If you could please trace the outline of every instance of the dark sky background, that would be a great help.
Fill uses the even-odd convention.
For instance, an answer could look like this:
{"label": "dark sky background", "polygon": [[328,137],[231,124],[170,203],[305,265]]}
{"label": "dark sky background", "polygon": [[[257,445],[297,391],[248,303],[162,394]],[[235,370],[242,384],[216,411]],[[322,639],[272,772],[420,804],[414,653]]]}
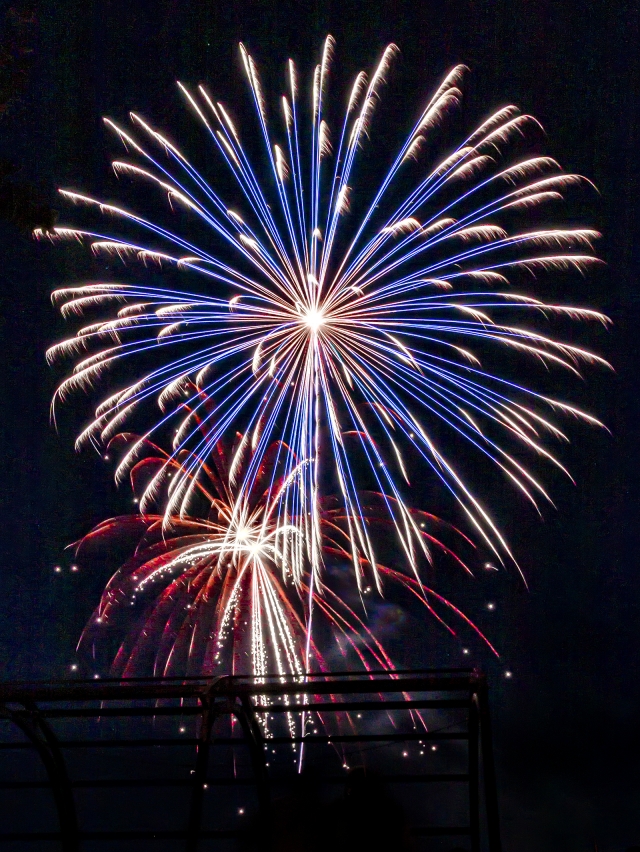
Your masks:
{"label": "dark sky background", "polygon": [[[70,186],[105,196],[114,185],[107,163],[118,147],[104,132],[101,115],[123,120],[135,108],[180,139],[192,132],[173,81],[206,82],[228,102],[244,96],[236,42],[245,41],[279,93],[285,59],[293,55],[308,74],[327,31],[337,37],[336,74],[345,80],[371,64],[391,39],[402,49],[388,95],[398,100],[398,140],[424,97],[452,64],[463,60],[471,69],[465,102],[469,122],[510,101],[540,119],[549,135],[545,147],[567,169],[590,177],[601,191],[582,202],[581,220],[604,231],[599,251],[609,265],[595,276],[563,278],[563,299],[603,309],[615,321],[610,333],[591,330],[580,338],[613,361],[616,374],[590,369],[582,387],[563,380],[562,392],[606,421],[612,435],[576,426],[564,457],[578,485],[548,476],[558,509],[545,508],[543,521],[503,494],[489,495],[529,580],[528,592],[514,577],[487,577],[468,587],[466,603],[503,654],[498,663],[474,649],[475,658],[490,674],[505,847],[510,852],[597,849],[612,852],[640,843],[640,579],[637,566],[639,445],[637,152],[639,87],[638,6],[632,2],[424,1],[229,2],[68,0],[40,4],[30,35],[32,51],[0,122],[0,157],[19,168],[9,180],[33,187],[69,221],[74,219],[54,193],[57,186]],[[89,260],[77,252],[35,243],[12,222],[0,222],[0,280],[2,352],[1,472],[0,676],[4,678],[53,678],[67,675],[77,637],[106,577],[68,571],[64,547],[105,516],[130,508],[130,494],[116,492],[108,466],[92,453],[73,453],[73,432],[88,408],[64,413],[58,435],[49,424],[48,405],[61,372],[46,366],[44,349],[61,335],[63,326],[48,300],[52,288],[96,274]],[[460,649],[438,640],[407,644],[404,659],[414,665],[461,664]],[[203,146],[203,136],[193,134],[185,147]],[[489,599],[498,605],[490,616],[483,606]],[[66,567],[61,576],[53,573],[55,563]],[[12,4],[0,3],[1,19]]]}

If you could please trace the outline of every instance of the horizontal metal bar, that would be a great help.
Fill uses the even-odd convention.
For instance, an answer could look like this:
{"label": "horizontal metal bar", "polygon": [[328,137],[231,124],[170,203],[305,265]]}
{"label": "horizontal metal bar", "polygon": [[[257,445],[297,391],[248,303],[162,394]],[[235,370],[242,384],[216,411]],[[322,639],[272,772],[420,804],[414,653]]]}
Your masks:
{"label": "horizontal metal bar", "polygon": [[[344,671],[304,673],[300,676],[306,679],[333,678],[347,677],[351,679],[356,678],[384,677],[395,678],[399,676],[438,675],[458,675],[462,674],[479,675],[473,667],[456,667],[452,668],[402,669],[374,669],[364,672]],[[197,683],[210,685],[222,679],[231,680],[235,682],[243,682],[256,679],[252,675],[190,676],[160,676],[129,677],[123,678],[107,677],[101,678],[101,684],[120,683],[124,681],[135,684],[154,683]],[[79,684],[95,684],[95,678],[74,678],[48,681],[45,683],[56,686],[65,686]],[[28,687],[42,685],[42,681],[27,680],[6,682],[13,687]],[[261,675],[260,679],[279,681],[282,677],[282,673],[270,673]]]}
{"label": "horizontal metal bar", "polygon": [[265,741],[265,745],[295,743],[306,743],[304,744],[347,742],[355,744],[369,742],[394,742],[428,740],[468,740],[468,733],[460,732],[429,732],[415,733],[402,734],[371,734],[351,735],[347,734],[333,735],[322,735],[286,737],[273,737]]}
{"label": "horizontal metal bar", "polygon": [[449,676],[439,674],[398,678],[390,677],[336,682],[328,680],[304,684],[293,681],[257,684],[252,682],[237,682],[230,678],[223,678],[218,681],[200,681],[193,683],[133,682],[126,680],[115,682],[70,683],[52,684],[0,684],[0,701],[8,702],[39,701],[82,701],[137,700],[171,698],[200,698],[207,694],[231,697],[266,695],[370,694],[375,693],[473,691],[478,688],[481,678],[477,675],[457,674]]}
{"label": "horizontal metal bar", "polygon": [[[78,834],[81,840],[114,840],[183,839],[187,838],[187,831],[181,830],[135,831],[83,831]],[[411,828],[411,833],[416,836],[458,836],[471,834],[470,828],[461,826],[426,826]],[[13,832],[0,834],[0,842],[60,840],[62,836],[57,832]],[[201,830],[198,835],[202,839],[229,839],[238,837],[246,833],[247,829],[235,830]]]}
{"label": "horizontal metal bar", "polygon": [[95,718],[118,717],[145,717],[168,716],[192,716],[201,715],[203,709],[201,705],[196,706],[157,707],[115,707],[69,709],[51,708],[40,708],[40,715],[46,718]]}
{"label": "horizontal metal bar", "polygon": [[[176,787],[191,787],[194,783],[192,779],[103,779],[94,781],[86,780],[72,782],[70,787],[80,789],[133,787],[131,788]],[[24,781],[22,782],[0,782],[0,789],[46,789],[51,786],[47,782],[33,781]],[[208,786],[238,786],[254,784],[256,779],[250,778],[244,778],[238,779],[233,778],[229,779],[205,779]]]}
{"label": "horizontal metal bar", "polygon": [[15,687],[11,684],[0,685],[0,700],[5,703],[29,701],[94,701],[117,700],[156,700],[174,698],[178,699],[189,698],[200,698],[209,687],[203,684],[167,684],[161,683],[131,684],[126,681],[111,684],[95,682],[91,684],[49,685]]}
{"label": "horizontal metal bar", "polygon": [[[317,702],[307,704],[273,705],[262,707],[255,704],[254,713],[279,713],[288,712],[292,713],[321,711],[332,712],[366,711],[424,709],[468,709],[469,701],[465,699],[424,699],[426,700],[386,701],[383,707],[373,701]],[[167,717],[198,716],[202,714],[202,707],[198,706],[154,707],[127,707],[73,708],[40,708],[40,715],[46,718],[88,718]]]}
{"label": "horizontal metal bar", "polygon": [[[189,834],[184,830],[131,830],[129,831],[81,831],[77,834],[81,840],[121,840],[156,839],[160,840],[173,839],[185,839]],[[62,840],[60,832],[13,832],[0,834],[0,843],[4,842],[27,841]],[[201,830],[198,838],[207,839],[224,839],[235,838],[246,833],[247,829],[239,829],[235,830]]]}
{"label": "horizontal metal bar", "polygon": [[[472,667],[445,667],[443,668],[405,669],[395,669],[392,671],[384,669],[373,669],[366,672],[355,672],[346,670],[323,673],[313,673],[302,675],[307,678],[325,678],[346,677],[350,678],[359,677],[383,676],[390,677],[424,675],[430,676],[435,675],[458,675],[463,674],[476,675],[479,673]],[[270,674],[263,677],[278,679],[282,676],[278,674]],[[248,679],[254,676],[239,676]]]}
{"label": "horizontal metal bar", "polygon": [[10,833],[4,833],[0,834],[0,843],[5,842],[23,841],[28,842],[33,842],[46,840],[57,841],[61,840],[61,835],[57,832],[12,832]]}
{"label": "horizontal metal bar", "polygon": [[[48,708],[40,709],[40,714],[46,718],[97,718],[126,717],[187,716],[197,716],[202,714],[202,706],[193,706],[157,707],[104,707],[74,709]],[[254,711],[258,713],[311,712],[318,710],[326,712],[343,712],[365,710],[380,711],[380,705],[372,701],[348,701],[344,702],[319,702],[306,704],[274,705],[263,707],[255,704]],[[468,709],[469,703],[468,699],[427,699],[423,700],[388,701],[384,703],[384,710],[406,709]]]}
{"label": "horizontal metal bar", "polygon": [[[113,748],[169,746],[196,746],[199,741],[194,738],[168,738],[164,739],[158,738],[148,739],[113,740],[58,740],[57,745],[61,748]],[[32,748],[31,742],[21,743],[0,743],[0,749],[9,749]],[[244,745],[244,740],[240,738],[224,738],[224,742],[218,738],[215,743]]]}
{"label": "horizontal metal bar", "polygon": [[310,712],[318,711],[329,712],[343,712],[364,710],[377,712],[389,710],[430,709],[468,709],[470,705],[469,699],[425,699],[423,700],[391,701],[377,702],[371,701],[321,702],[305,704],[277,705],[264,706],[254,705],[253,709],[255,713]]}
{"label": "horizontal metal bar", "polygon": [[[286,736],[270,738],[264,741],[265,745],[279,744],[304,743],[350,742],[355,743],[381,741],[459,740],[468,740],[468,734],[463,732],[427,732],[388,733],[386,734],[354,734],[298,736],[292,737]],[[166,746],[196,746],[200,741],[195,738],[153,738],[110,740],[59,740],[57,744],[60,748],[131,748]],[[237,746],[247,745],[246,740],[240,737],[214,737],[210,743],[214,746],[226,745]],[[0,750],[34,748],[30,742],[18,742],[16,743],[0,743]]]}
{"label": "horizontal metal bar", "polygon": [[405,692],[439,692],[468,691],[476,688],[475,678],[471,677],[456,677],[444,678],[437,676],[399,679],[391,679],[385,680],[375,679],[360,681],[329,682],[325,681],[303,685],[295,682],[277,683],[270,683],[262,685],[248,684],[231,685],[226,682],[220,684],[220,689],[215,692],[221,695],[247,695],[251,696],[284,694],[288,695],[353,694],[383,694]]}
{"label": "horizontal metal bar", "polygon": [[427,773],[423,774],[393,774],[380,776],[383,783],[435,783],[439,782],[446,783],[467,783],[470,776],[466,773]]}
{"label": "horizontal metal bar", "polygon": [[426,826],[422,827],[415,827],[410,830],[411,834],[418,836],[453,836],[470,835],[471,831],[470,827],[449,827]]}
{"label": "horizontal metal bar", "polygon": [[[131,788],[178,787],[188,787],[193,786],[193,779],[129,779],[115,779],[83,780],[72,782],[71,787],[78,789],[133,787]],[[463,773],[427,773],[425,774],[392,774],[379,776],[380,780],[387,783],[425,783],[440,782],[445,783],[468,782],[470,775]],[[50,789],[50,783],[41,781],[10,781],[0,783],[0,790],[41,789]],[[239,786],[255,784],[255,778],[204,779],[207,786]],[[324,777],[323,783],[335,784],[345,782],[347,775]],[[270,783],[277,784],[287,784],[292,783],[291,779],[275,779]]]}

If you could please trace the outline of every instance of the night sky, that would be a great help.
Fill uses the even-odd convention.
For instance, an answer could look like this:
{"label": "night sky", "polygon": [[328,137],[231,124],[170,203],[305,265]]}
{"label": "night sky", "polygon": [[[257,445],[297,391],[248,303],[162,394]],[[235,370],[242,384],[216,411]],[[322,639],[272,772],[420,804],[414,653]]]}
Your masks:
{"label": "night sky", "polygon": [[[490,481],[480,469],[478,490],[493,504],[529,582],[528,591],[514,575],[487,576],[456,586],[457,601],[478,620],[503,655],[497,663],[476,647],[471,658],[489,672],[506,852],[590,850],[621,852],[640,841],[640,578],[638,574],[640,384],[637,380],[639,335],[637,165],[639,82],[637,2],[521,2],[330,0],[323,2],[237,2],[66,0],[41,4],[27,36],[30,51],[13,73],[6,56],[1,87],[0,159],[15,168],[7,180],[60,211],[60,222],[73,223],[73,213],[55,193],[58,186],[73,187],[110,200],[118,197],[108,158],[120,149],[101,124],[103,114],[122,121],[134,108],[196,152],[206,144],[184,109],[174,82],[207,83],[242,116],[247,102],[236,45],[244,40],[264,71],[265,89],[281,93],[283,64],[292,55],[308,79],[327,31],[337,39],[336,76],[346,83],[362,67],[369,68],[390,40],[402,50],[388,89],[400,141],[418,107],[447,69],[460,60],[470,67],[464,102],[465,127],[504,103],[515,103],[541,120],[548,134],[543,148],[568,170],[590,177],[601,193],[584,193],[575,209],[577,220],[604,232],[598,250],[608,266],[584,279],[575,274],[548,285],[562,300],[603,310],[615,321],[611,330],[575,330],[575,340],[595,348],[613,363],[616,373],[587,368],[583,384],[552,374],[547,387],[593,412],[606,423],[612,434],[569,424],[572,441],[562,456],[577,484],[544,470],[557,506],[543,508],[543,519]],[[0,678],[56,678],[68,675],[78,634],[94,606],[107,575],[86,569],[71,575],[64,548],[105,517],[131,509],[130,493],[115,489],[108,466],[93,452],[73,453],[73,434],[90,410],[79,395],[62,413],[57,434],[49,420],[49,402],[63,370],[46,366],[44,349],[62,335],[64,325],[49,302],[52,288],[100,274],[87,253],[34,242],[11,214],[0,220],[0,325],[2,336],[2,570],[0,582]],[[432,627],[404,647],[404,663],[423,666],[464,664],[459,643],[445,641]],[[3,44],[11,20],[10,3],[0,3]]]}

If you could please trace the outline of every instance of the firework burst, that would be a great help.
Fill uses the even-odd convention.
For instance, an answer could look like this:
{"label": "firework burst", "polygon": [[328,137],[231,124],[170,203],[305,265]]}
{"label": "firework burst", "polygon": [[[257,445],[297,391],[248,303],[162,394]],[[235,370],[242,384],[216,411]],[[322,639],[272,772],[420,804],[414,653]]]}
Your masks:
{"label": "firework burst", "polygon": [[[552,157],[522,154],[523,146],[541,133],[539,123],[513,106],[504,106],[437,158],[432,154],[460,100],[464,66],[453,68],[424,106],[375,189],[357,181],[358,163],[374,145],[377,114],[396,48],[389,45],[372,74],[358,73],[343,115],[335,119],[328,93],[334,40],[328,37],[312,80],[310,104],[300,94],[295,63],[288,62],[280,123],[272,119],[255,62],[241,44],[241,53],[267,169],[252,166],[241,130],[230,111],[204,87],[179,89],[236,185],[239,202],[233,204],[211,185],[177,146],[134,113],[131,131],[105,120],[132,157],[112,163],[117,174],[143,180],[194,219],[194,233],[204,226],[210,235],[204,243],[125,209],[74,191],[62,191],[66,199],[98,210],[140,234],[139,240],[100,229],[60,227],[40,237],[84,241],[98,254],[175,267],[182,274],[200,278],[203,287],[183,290],[111,282],[64,288],[53,295],[66,317],[92,310],[108,311],[50,350],[50,358],[66,355],[77,359],[73,372],[60,386],[55,397],[64,400],[74,389],[90,389],[108,372],[123,368],[128,380],[99,404],[77,443],[108,441],[138,409],[156,400],[162,413],[129,449],[116,470],[119,479],[136,464],[147,440],[170,426],[174,431],[173,450],[139,497],[143,513],[157,497],[159,477],[175,473],[164,511],[165,520],[188,517],[210,459],[223,436],[237,430],[244,435],[229,463],[229,481],[236,490],[235,507],[248,506],[273,441],[281,441],[284,489],[275,509],[282,534],[274,532],[267,547],[305,550],[311,597],[320,582],[322,563],[322,494],[339,492],[350,556],[360,591],[364,588],[366,562],[380,591],[383,584],[359,491],[364,472],[379,494],[416,583],[420,558],[429,548],[405,499],[412,470],[423,468],[455,497],[475,531],[499,558],[511,554],[504,537],[452,460],[451,446],[460,439],[491,462],[534,504],[548,493],[537,477],[520,459],[524,450],[565,470],[547,444],[564,436],[555,416],[568,415],[595,424],[592,416],[502,373],[494,353],[533,358],[576,376],[582,363],[605,363],[595,354],[540,332],[531,318],[541,315],[607,322],[603,315],[588,309],[548,303],[511,286],[556,271],[585,271],[598,262],[591,249],[598,234],[590,228],[520,226],[587,180],[564,172]],[[301,558],[292,561],[295,582],[302,584]]]}
{"label": "firework burst", "polygon": [[[294,516],[285,524],[278,510],[292,479],[278,476],[276,467],[285,468],[286,448],[276,441],[262,458],[252,492],[230,485],[229,465],[243,439],[238,434],[235,447],[227,452],[220,441],[198,475],[193,503],[198,513],[187,516],[148,513],[117,517],[101,523],[78,543],[76,558],[87,559],[97,549],[108,553],[116,542],[133,544],[132,554],[113,575],[80,641],[80,649],[100,644],[104,651],[107,637],[124,633],[111,668],[112,675],[128,677],[152,672],[156,676],[227,673],[263,677],[272,674],[303,677],[309,670],[328,671],[323,648],[331,648],[364,669],[393,668],[390,658],[365,621],[325,579],[311,585],[311,569],[302,543],[302,523]],[[165,506],[174,482],[189,464],[188,452],[182,451],[178,459],[146,440],[142,457],[131,469],[133,492],[144,491],[150,479],[161,475],[156,503]],[[342,574],[350,562],[349,523],[339,498],[323,498],[320,514],[322,553]],[[372,583],[374,571],[420,598],[431,614],[450,630],[442,615],[453,614],[485,638],[447,599],[398,570],[360,560],[359,571]],[[449,532],[462,544],[462,534],[427,513],[417,512],[415,518],[425,542],[465,570],[469,569],[443,540]],[[383,533],[389,523],[380,494],[361,494],[367,524]],[[127,450],[136,436],[119,435],[111,443],[112,450]],[[311,630],[329,633],[321,648]]]}

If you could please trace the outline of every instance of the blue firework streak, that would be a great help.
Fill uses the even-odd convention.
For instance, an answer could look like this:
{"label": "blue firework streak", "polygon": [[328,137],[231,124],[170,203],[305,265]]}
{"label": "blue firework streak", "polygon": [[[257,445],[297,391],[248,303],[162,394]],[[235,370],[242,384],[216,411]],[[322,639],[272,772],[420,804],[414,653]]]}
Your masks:
{"label": "blue firework streak", "polygon": [[[523,315],[538,313],[605,322],[606,317],[592,310],[548,303],[510,288],[511,280],[559,270],[586,270],[598,261],[591,253],[595,230],[571,227],[520,229],[512,224],[561,199],[568,188],[589,182],[564,172],[549,156],[513,156],[514,147],[539,134],[539,122],[510,105],[499,109],[456,146],[424,164],[450,113],[460,104],[464,66],[454,67],[429,99],[375,191],[357,186],[355,166],[372,146],[374,119],[396,47],[389,45],[371,76],[358,73],[332,145],[329,123],[328,82],[334,41],[328,36],[313,79],[310,111],[299,95],[295,65],[289,60],[281,121],[273,131],[255,62],[241,44],[240,49],[267,164],[254,169],[229,111],[201,85],[194,92],[179,84],[187,103],[236,182],[241,205],[233,208],[176,146],[134,113],[132,132],[105,120],[136,160],[115,160],[114,170],[149,182],[210,230],[221,247],[216,253],[135,213],[76,192],[62,191],[67,199],[92,206],[138,230],[140,241],[91,230],[61,227],[39,237],[88,241],[94,252],[177,267],[205,282],[199,292],[100,282],[56,291],[54,299],[66,317],[93,309],[109,311],[48,353],[76,357],[74,371],[56,391],[60,400],[77,388],[91,388],[108,369],[143,358],[137,380],[102,401],[77,443],[109,441],[138,407],[157,401],[161,414],[118,464],[117,477],[124,476],[153,432],[174,427],[174,457],[188,447],[190,462],[173,481],[165,515],[186,517],[200,470],[222,436],[235,429],[246,435],[230,465],[230,479],[249,495],[268,447],[277,438],[286,446],[287,490],[278,510],[281,524],[303,517],[306,555],[317,583],[322,564],[319,505],[324,483],[331,476],[344,504],[357,582],[363,588],[362,560],[377,565],[358,492],[363,460],[376,490],[383,494],[399,543],[413,572],[429,549],[405,501],[409,472],[417,458],[458,501],[473,528],[500,559],[512,555],[500,531],[453,463],[445,434],[464,440],[497,466],[533,503],[548,496],[539,479],[518,459],[514,444],[563,469],[546,443],[564,437],[553,415],[570,415],[596,425],[592,416],[482,365],[481,353],[502,348],[578,375],[581,362],[607,363],[594,354],[522,324]],[[163,473],[157,473],[141,498],[142,510],[155,499]],[[205,410],[199,394],[212,401]]]}

